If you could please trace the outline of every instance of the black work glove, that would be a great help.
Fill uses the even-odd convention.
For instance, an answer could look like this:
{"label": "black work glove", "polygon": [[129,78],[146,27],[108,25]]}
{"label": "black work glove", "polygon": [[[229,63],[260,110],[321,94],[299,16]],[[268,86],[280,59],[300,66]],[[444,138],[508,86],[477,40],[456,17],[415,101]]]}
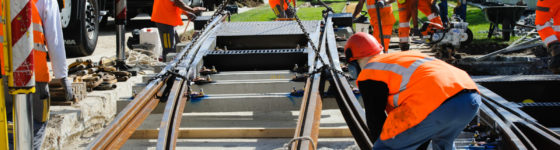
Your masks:
{"label": "black work glove", "polygon": [[432,13],[436,13],[434,14],[438,15],[440,14],[439,10],[439,7],[434,3],[435,4],[432,4],[430,8],[431,8]]}
{"label": "black work glove", "polygon": [[67,79],[69,78],[65,77],[61,79],[60,80],[60,81],[65,92],[65,98],[67,101],[72,100],[74,99],[74,95],[72,89],[72,83]]}

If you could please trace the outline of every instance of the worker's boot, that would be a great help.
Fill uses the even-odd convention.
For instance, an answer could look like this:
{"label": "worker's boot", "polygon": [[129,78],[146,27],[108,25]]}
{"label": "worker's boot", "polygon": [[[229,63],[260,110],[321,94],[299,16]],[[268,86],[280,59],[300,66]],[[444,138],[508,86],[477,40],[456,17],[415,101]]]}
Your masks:
{"label": "worker's boot", "polygon": [[550,53],[552,57],[549,64],[549,68],[551,69],[553,73],[558,74],[560,74],[560,42],[556,41],[557,42],[553,42],[548,45],[548,50]]}
{"label": "worker's boot", "polygon": [[408,51],[410,46],[409,43],[399,43],[399,48],[400,46],[401,51]]}

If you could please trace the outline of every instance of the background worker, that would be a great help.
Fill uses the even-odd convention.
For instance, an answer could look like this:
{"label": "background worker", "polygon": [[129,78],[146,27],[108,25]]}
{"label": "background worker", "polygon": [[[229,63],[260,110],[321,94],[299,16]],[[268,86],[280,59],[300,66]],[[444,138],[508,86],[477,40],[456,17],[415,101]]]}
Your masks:
{"label": "background worker", "polygon": [[[389,1],[382,0],[368,0],[366,5],[368,12],[370,16],[370,21],[371,25],[374,29],[373,34],[380,43],[380,35],[379,31],[382,31],[384,37],[383,41],[385,46],[383,51],[387,53],[392,33],[393,26],[396,20],[393,14],[393,10],[391,4],[396,0],[387,0]],[[361,11],[365,0],[359,0],[359,1],[355,9],[353,15],[354,19]],[[379,29],[379,25],[378,23],[376,5],[380,8],[380,11],[382,30]],[[377,5],[376,2],[377,1]]]}
{"label": "background worker", "polygon": [[165,62],[166,57],[169,52],[176,52],[175,48],[178,38],[178,36],[175,31],[174,27],[179,25],[183,25],[183,22],[181,18],[181,14],[186,14],[190,20],[194,20],[197,16],[195,14],[200,12],[206,10],[206,9],[202,7],[198,7],[192,8],[187,5],[181,0],[154,0],[153,8],[152,10],[151,21],[155,22],[159,33],[161,44],[163,48],[162,57]]}
{"label": "background worker", "polygon": [[[556,74],[560,74],[560,43],[558,39],[560,36],[560,3],[556,0],[540,0],[537,2],[535,24],[538,32],[542,40],[547,46],[548,50],[552,57],[548,67]],[[552,23],[551,18],[553,21]]]}
{"label": "background worker", "polygon": [[[278,18],[294,18],[294,16],[293,12],[294,12],[293,7],[297,5],[296,4],[295,0],[269,0],[269,4],[274,13],[277,17]],[[288,5],[288,3],[293,3],[290,5]]]}
{"label": "background worker", "polygon": [[356,81],[362,94],[368,127],[373,137],[379,137],[374,144],[373,149],[415,149],[428,140],[432,140],[432,146],[434,150],[447,149],[452,149],[454,140],[466,126],[475,116],[481,100],[475,84],[466,72],[442,61],[416,51],[407,51],[384,54],[381,52],[382,48],[378,42],[370,35],[363,33],[357,33],[349,38],[345,47],[345,52],[349,61],[356,61],[362,69]]}
{"label": "background worker", "polygon": [[[453,13],[459,17],[462,21],[466,22],[466,11],[467,5],[466,0],[457,0],[457,5],[454,9]],[[439,14],[441,17],[442,23],[445,24],[443,25],[448,24],[448,5],[447,0],[442,0],[440,1],[442,2],[438,3],[439,9]],[[434,5],[437,1],[438,0],[434,0]]]}
{"label": "background worker", "polygon": [[[432,28],[443,29],[442,22],[440,17],[438,8],[435,3],[431,0],[398,0],[399,16],[399,43],[400,49],[404,51],[409,50],[409,45],[410,39],[409,37],[411,28],[410,27],[410,20],[414,11],[420,10],[424,15],[426,15],[430,23],[429,22],[428,26],[426,30],[428,32],[423,32],[423,34],[427,34],[427,33],[431,32]],[[416,32],[419,29],[415,29]]]}
{"label": "background worker", "polygon": [[[66,100],[72,100],[74,97],[72,92],[71,83],[68,78],[68,70],[66,60],[66,56],[63,37],[61,21],[57,0],[32,0],[33,4],[31,7],[33,34],[33,49],[35,76],[36,85],[35,83],[36,92],[32,95],[33,107],[33,129],[34,133],[33,146],[34,149],[40,149],[45,137],[45,130],[49,116],[50,96],[48,86],[48,84],[51,80],[47,63],[47,52],[51,63],[51,65],[55,79],[59,79],[65,91],[65,96]],[[12,116],[10,113],[8,117],[10,121]]]}

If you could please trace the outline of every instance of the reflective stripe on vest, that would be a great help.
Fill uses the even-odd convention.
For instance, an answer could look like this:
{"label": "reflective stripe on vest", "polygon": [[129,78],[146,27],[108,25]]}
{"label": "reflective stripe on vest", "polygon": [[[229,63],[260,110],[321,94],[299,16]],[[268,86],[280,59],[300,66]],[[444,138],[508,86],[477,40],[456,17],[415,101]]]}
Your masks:
{"label": "reflective stripe on vest", "polygon": [[407,68],[400,66],[402,65],[376,62],[372,62],[367,64],[364,68],[365,69],[379,70],[390,71],[395,73],[401,75],[401,81],[399,89],[400,90],[396,93],[390,93],[390,95],[394,95],[393,100],[393,106],[394,108],[398,107],[398,101],[399,95],[402,91],[406,90],[406,88],[411,76],[416,70],[419,66],[426,62],[431,61],[436,59],[428,56],[427,58],[419,59],[414,62]]}
{"label": "reflective stripe on vest", "polygon": [[[374,4],[370,4],[372,5],[366,5],[367,9],[376,9],[376,5]],[[391,4],[387,4],[382,7],[382,8],[391,7]]]}

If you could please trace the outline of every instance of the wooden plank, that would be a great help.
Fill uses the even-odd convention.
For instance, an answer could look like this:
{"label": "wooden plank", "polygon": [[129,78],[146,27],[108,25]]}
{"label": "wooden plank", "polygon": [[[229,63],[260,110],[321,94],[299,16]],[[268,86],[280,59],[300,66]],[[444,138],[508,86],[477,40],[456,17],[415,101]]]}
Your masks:
{"label": "wooden plank", "polygon": [[[292,138],[295,132],[295,128],[180,128],[178,132],[179,132],[179,138]],[[334,127],[328,127],[324,128],[319,128],[319,137],[326,138],[344,138],[353,137],[349,129],[345,127],[340,128]],[[147,130],[136,130],[129,139],[157,139],[159,130],[157,129],[149,129]]]}

